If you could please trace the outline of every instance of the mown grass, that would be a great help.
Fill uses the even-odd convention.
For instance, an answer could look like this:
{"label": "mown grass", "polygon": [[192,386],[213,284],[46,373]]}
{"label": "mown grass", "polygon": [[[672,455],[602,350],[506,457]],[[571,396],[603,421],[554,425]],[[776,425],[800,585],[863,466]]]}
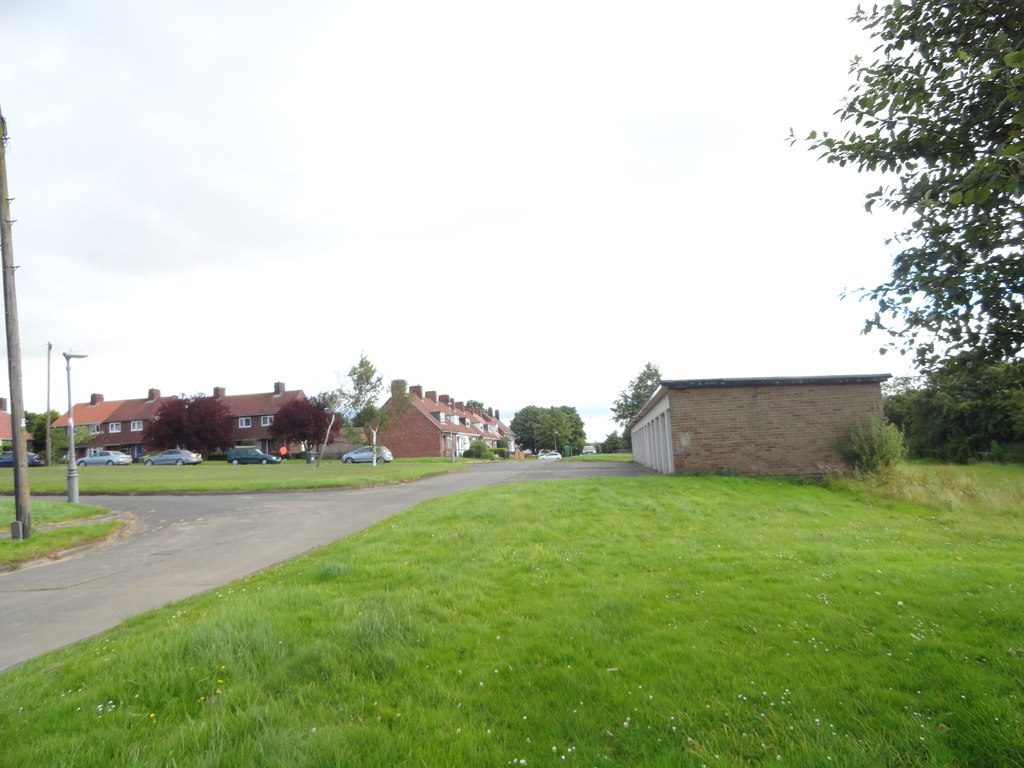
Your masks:
{"label": "mown grass", "polygon": [[[277,465],[230,465],[223,462],[208,462],[195,466],[158,466],[148,467],[143,465],[83,467],[78,469],[80,494],[119,494],[213,492],[349,487],[403,482],[463,468],[465,463],[446,463],[400,460],[374,467],[368,464],[347,464],[335,460],[322,462],[320,466],[297,461],[287,461]],[[30,468],[28,476],[31,494],[62,494],[67,489],[67,468],[62,466]],[[0,493],[13,493],[13,473],[0,470]]]}
{"label": "mown grass", "polygon": [[[84,504],[69,504],[61,502],[35,500],[29,505],[33,532],[28,540],[12,540],[8,538],[0,538],[0,567],[16,565],[74,547],[95,542],[108,537],[124,524],[117,521],[87,522],[91,518],[105,514],[108,510]],[[0,498],[0,520],[9,534],[9,524],[16,517],[14,500]],[[51,529],[50,524],[62,523],[75,520],[75,525]]]}
{"label": "mown grass", "polygon": [[140,616],[92,640],[46,655],[4,674],[0,695],[0,752],[5,766],[340,766],[826,766],[1004,766],[1024,764],[1021,513],[951,512],[816,487],[738,478],[648,477],[522,484],[484,489],[430,502],[298,560],[198,597]]}

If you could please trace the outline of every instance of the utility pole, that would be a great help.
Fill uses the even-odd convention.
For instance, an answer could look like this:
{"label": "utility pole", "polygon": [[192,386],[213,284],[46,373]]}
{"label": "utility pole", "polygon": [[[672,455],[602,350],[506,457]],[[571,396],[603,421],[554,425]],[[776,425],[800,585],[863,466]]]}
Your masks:
{"label": "utility pole", "polygon": [[0,264],[2,268],[11,405],[11,414],[14,467],[14,486],[16,518],[11,527],[12,538],[27,539],[31,534],[31,523],[26,448],[24,434],[24,416],[20,340],[15,285],[15,267],[13,263],[13,250],[5,155],[7,138],[6,123],[0,110]]}
{"label": "utility pole", "polygon": [[47,394],[46,405],[45,426],[46,430],[45,435],[45,443],[46,459],[47,465],[52,465],[51,415],[51,405],[50,401],[51,387],[51,364],[52,342],[47,342]]}

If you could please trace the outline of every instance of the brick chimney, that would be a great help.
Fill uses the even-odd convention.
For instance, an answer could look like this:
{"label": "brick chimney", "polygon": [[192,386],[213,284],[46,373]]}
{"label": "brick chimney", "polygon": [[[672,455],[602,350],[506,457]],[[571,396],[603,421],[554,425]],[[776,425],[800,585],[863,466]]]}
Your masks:
{"label": "brick chimney", "polygon": [[423,399],[423,389],[421,385],[414,385],[409,388],[410,394],[418,398]]}
{"label": "brick chimney", "polygon": [[438,399],[439,402],[448,405],[451,399],[448,394],[442,394]]}
{"label": "brick chimney", "polygon": [[455,403],[454,406],[457,410],[465,410],[464,403],[460,401]]}
{"label": "brick chimney", "polygon": [[223,387],[214,387],[213,396],[215,398],[222,398],[226,396],[226,389]]}
{"label": "brick chimney", "polygon": [[148,393],[147,402],[153,402],[161,398],[161,393],[159,389],[150,388]]}
{"label": "brick chimney", "polygon": [[500,420],[500,412],[497,410],[495,410],[493,415],[494,415],[495,420],[501,421]]}
{"label": "brick chimney", "polygon": [[426,399],[434,401],[435,403],[438,402],[437,391],[427,391],[425,397]]}
{"label": "brick chimney", "polygon": [[6,398],[0,398],[0,411],[5,412],[8,410],[8,402]]}
{"label": "brick chimney", "polygon": [[285,391],[285,384],[281,382],[275,382],[274,387],[273,394],[276,398],[276,396],[281,396]]}
{"label": "brick chimney", "polygon": [[104,395],[97,393],[93,393],[91,396],[89,406],[96,406],[104,401]]}

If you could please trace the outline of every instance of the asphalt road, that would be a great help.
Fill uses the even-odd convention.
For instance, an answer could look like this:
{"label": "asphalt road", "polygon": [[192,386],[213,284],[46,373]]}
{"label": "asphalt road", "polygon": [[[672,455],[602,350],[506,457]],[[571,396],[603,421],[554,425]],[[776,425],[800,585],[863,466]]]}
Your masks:
{"label": "asphalt road", "polygon": [[163,496],[83,496],[81,502],[106,507],[133,520],[128,535],[55,561],[43,561],[0,574],[0,671],[15,666],[35,656],[97,634],[131,616],[225,584],[356,532],[425,500],[501,483],[614,475],[641,476],[649,471],[632,463],[535,461],[478,464],[465,471],[392,486],[346,490]]}

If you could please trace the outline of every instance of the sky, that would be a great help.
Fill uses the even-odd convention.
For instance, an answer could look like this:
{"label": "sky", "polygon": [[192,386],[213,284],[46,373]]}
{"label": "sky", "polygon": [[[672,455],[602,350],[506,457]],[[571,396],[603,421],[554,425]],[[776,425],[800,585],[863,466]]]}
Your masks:
{"label": "sky", "polygon": [[72,363],[72,400],[142,398],[151,387],[168,394],[267,392],[279,381],[311,395],[347,383],[347,372],[364,354],[384,376],[497,409],[507,424],[523,406],[574,406],[595,442],[617,428],[610,405],[650,361],[669,379],[911,373],[908,359],[877,352],[887,338],[859,333],[873,305],[841,294],[886,281],[894,251],[885,238],[902,225],[894,214],[862,208],[879,179],[826,163],[786,138],[832,127],[851,80],[849,62],[856,54],[870,57],[874,44],[850,19],[858,0],[734,0],[726,4],[649,0],[409,0],[293,1],[0,0],[0,106],[8,126],[7,160],[26,411],[67,410],[66,350],[89,355]]}

